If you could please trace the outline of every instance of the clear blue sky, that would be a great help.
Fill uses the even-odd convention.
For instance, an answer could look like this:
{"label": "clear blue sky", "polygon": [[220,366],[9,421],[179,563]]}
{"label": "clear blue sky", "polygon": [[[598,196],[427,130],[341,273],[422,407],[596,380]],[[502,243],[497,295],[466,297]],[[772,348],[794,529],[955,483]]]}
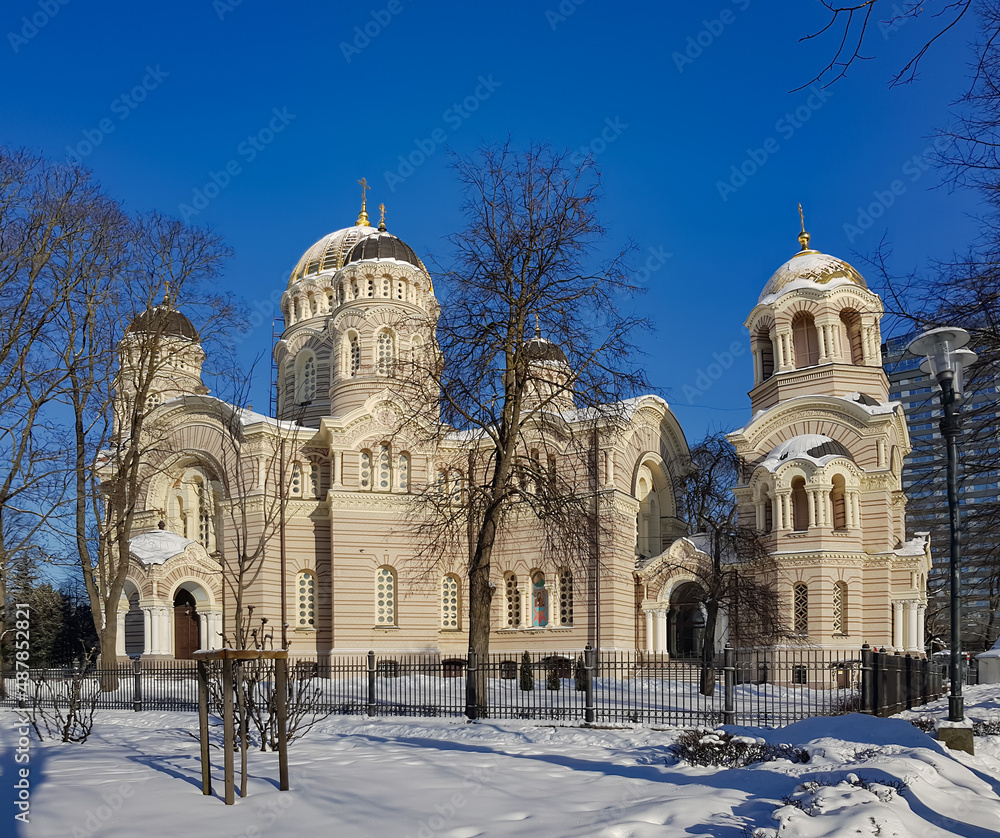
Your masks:
{"label": "clear blue sky", "polygon": [[[315,239],[355,221],[362,175],[372,184],[368,207],[387,204],[389,228],[425,257],[448,258],[443,236],[462,226],[459,190],[444,149],[469,153],[486,140],[551,141],[555,146],[592,150],[603,175],[606,198],[602,214],[614,242],[633,241],[655,269],[643,275],[657,332],[643,342],[652,379],[670,401],[693,442],[709,428],[734,428],[749,419],[750,358],[747,350],[716,380],[713,356],[748,344],[742,324],[770,273],[797,250],[799,200],[816,248],[858,264],[887,232],[900,271],[965,248],[975,235],[976,196],[940,188],[940,175],[915,163],[965,87],[973,20],[955,30],[926,57],[919,83],[890,91],[887,80],[920,46],[933,18],[876,33],[865,61],[824,94],[791,90],[808,81],[830,57],[834,40],[798,42],[825,21],[819,3],[718,0],[712,3],[498,2],[265,3],[261,0],[150,3],[8,0],[0,11],[1,141],[64,158],[74,148],[110,192],[135,210],[155,209],[188,217],[217,230],[236,251],[222,282],[267,315],[243,346],[248,360],[271,344],[270,319],[292,266]],[[898,194],[868,230],[854,232],[859,210],[890,190],[895,180]],[[212,173],[227,184],[208,203],[196,202],[197,191],[213,193]],[[252,401],[267,405],[266,375],[259,376]],[[733,166],[754,172],[743,181],[733,178]]]}

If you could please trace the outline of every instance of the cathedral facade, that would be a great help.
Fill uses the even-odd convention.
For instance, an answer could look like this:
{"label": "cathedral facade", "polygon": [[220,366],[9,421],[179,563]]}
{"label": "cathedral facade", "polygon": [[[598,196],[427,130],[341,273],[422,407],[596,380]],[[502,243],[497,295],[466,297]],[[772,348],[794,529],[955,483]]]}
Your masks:
{"label": "cathedral facade", "polygon": [[[458,429],[438,435],[400,421],[411,412],[394,377],[401,361],[433,350],[438,307],[431,276],[415,251],[381,225],[372,227],[364,210],[356,223],[316,242],[298,261],[281,301],[285,329],[273,350],[277,371],[277,411],[272,418],[210,396],[199,377],[204,356],[194,324],[167,304],[138,317],[122,340],[119,398],[129,399],[129,370],[138,337],[154,328],[163,338],[156,376],[145,403],[158,438],[138,500],[129,575],[119,612],[119,653],[183,659],[196,649],[260,641],[265,636],[294,655],[324,660],[371,650],[463,656],[468,648],[465,561],[458,553],[428,557],[417,549],[413,498],[429,489],[459,497],[477,438]],[[747,321],[753,352],[752,421],[729,437],[751,468],[736,490],[741,518],[764,532],[777,563],[788,641],[815,648],[854,648],[865,642],[920,652],[929,555],[924,538],[906,541],[900,471],[909,443],[900,406],[889,403],[879,356],[880,302],[850,265],[807,248],[774,273]],[[646,395],[618,406],[615,422],[596,423],[568,391],[553,400],[561,430],[537,430],[548,469],[592,500],[596,521],[591,545],[577,557],[549,560],[529,525],[493,553],[492,649],[577,652],[587,643],[606,650],[640,650],[664,655],[696,653],[700,608],[682,563],[701,558],[698,534],[686,535],[678,514],[678,488],[690,461],[683,431],[664,400]],[[559,390],[570,377],[565,353],[538,333],[525,343],[539,387]],[[236,637],[236,613],[256,636]],[[587,446],[566,443],[586,436]]]}

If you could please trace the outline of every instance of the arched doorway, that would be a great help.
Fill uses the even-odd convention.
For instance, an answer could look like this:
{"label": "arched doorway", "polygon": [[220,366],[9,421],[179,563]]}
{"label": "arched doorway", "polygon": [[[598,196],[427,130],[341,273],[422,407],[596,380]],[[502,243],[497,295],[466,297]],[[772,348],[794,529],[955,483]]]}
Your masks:
{"label": "arched doorway", "polygon": [[196,602],[194,597],[187,589],[179,588],[174,598],[174,659],[191,659],[193,652],[199,649],[199,618],[196,608]]}
{"label": "arched doorway", "polygon": [[706,623],[705,611],[701,601],[704,593],[696,583],[688,582],[679,586],[670,596],[670,608],[668,616],[668,647],[671,657],[686,657],[691,658],[700,657],[703,648]]}
{"label": "arched doorway", "polygon": [[132,591],[128,597],[129,608],[125,615],[125,652],[129,655],[141,655],[145,649],[145,637],[144,616],[139,604],[140,597],[138,591]]}

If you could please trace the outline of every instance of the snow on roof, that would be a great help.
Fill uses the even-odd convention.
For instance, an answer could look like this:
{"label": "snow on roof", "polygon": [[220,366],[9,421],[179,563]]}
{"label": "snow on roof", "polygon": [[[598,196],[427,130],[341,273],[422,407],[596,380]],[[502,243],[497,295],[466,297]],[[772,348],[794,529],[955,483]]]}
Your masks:
{"label": "snow on roof", "polygon": [[923,556],[926,552],[929,536],[929,532],[917,532],[913,538],[906,540],[901,547],[897,548],[894,552],[897,556]]}
{"label": "snow on roof", "polygon": [[129,543],[129,552],[145,565],[162,564],[171,558],[184,552],[189,546],[197,543],[175,533],[165,530],[157,530],[132,537]]}
{"label": "snow on roof", "polygon": [[1000,658],[1000,637],[999,637],[990,650],[984,652],[976,655],[976,659],[987,659]]}
{"label": "snow on roof", "polygon": [[773,449],[761,463],[772,473],[781,465],[786,462],[797,459],[810,461],[819,467],[823,467],[832,460],[839,457],[853,459],[847,449],[840,443],[827,436],[816,434],[804,434],[793,437],[781,443]]}

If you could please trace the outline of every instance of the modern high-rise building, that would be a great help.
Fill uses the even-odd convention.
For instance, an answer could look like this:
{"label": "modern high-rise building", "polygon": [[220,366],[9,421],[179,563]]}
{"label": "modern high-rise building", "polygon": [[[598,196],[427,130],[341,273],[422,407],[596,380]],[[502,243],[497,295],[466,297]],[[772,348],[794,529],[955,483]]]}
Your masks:
{"label": "modern high-rise building", "polygon": [[[1000,512],[1000,477],[998,473],[1000,421],[997,414],[997,380],[978,377],[970,382],[961,407],[963,431],[959,441],[960,506],[963,532],[962,542],[963,648],[973,653],[990,647],[1000,631],[1000,530],[996,529]],[[946,485],[946,452],[939,428],[941,413],[938,389],[930,376],[919,369],[923,359],[907,355],[907,347],[917,332],[888,339],[882,346],[884,368],[890,383],[890,399],[902,403],[913,448],[904,461],[903,487],[907,497],[907,520],[910,530],[931,532],[932,569],[929,582],[928,634],[946,645],[950,637],[949,597],[950,593],[950,537]]]}

